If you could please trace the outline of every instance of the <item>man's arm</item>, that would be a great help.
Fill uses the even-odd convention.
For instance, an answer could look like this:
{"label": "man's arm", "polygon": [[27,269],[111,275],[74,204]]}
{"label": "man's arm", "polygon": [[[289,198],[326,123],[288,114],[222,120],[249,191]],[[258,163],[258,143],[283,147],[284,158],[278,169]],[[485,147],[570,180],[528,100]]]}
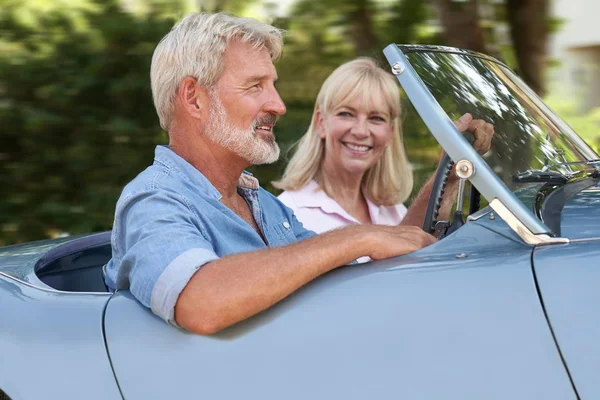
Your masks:
{"label": "man's arm", "polygon": [[194,274],[179,296],[175,308],[175,320],[182,327],[197,334],[212,334],[262,311],[281,300],[302,286],[319,276],[359,257],[367,255],[376,260],[404,254],[417,250],[434,242],[434,238],[415,227],[395,227],[368,225],[357,225],[328,232],[318,236],[286,246],[227,256],[206,264]]}

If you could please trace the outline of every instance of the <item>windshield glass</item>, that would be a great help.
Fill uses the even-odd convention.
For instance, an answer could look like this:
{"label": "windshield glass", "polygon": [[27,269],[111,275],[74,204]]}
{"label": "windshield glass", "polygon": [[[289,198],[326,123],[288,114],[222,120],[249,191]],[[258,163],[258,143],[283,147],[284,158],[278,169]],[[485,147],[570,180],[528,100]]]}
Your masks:
{"label": "windshield glass", "polygon": [[515,182],[515,177],[528,170],[549,170],[570,176],[579,172],[591,172],[595,169],[584,161],[598,159],[597,154],[558,117],[513,73],[503,65],[490,59],[469,54],[433,51],[425,51],[407,46],[400,47],[415,70],[437,101],[453,121],[465,113],[471,113],[475,119],[483,119],[494,125],[496,134],[493,141],[491,151],[483,157],[491,168],[511,190],[522,188],[523,182]]}

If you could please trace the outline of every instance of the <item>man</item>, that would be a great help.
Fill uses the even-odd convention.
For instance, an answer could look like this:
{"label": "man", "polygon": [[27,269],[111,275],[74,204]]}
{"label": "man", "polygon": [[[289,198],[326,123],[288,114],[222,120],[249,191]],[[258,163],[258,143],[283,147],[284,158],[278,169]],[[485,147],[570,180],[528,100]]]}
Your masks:
{"label": "man", "polygon": [[376,260],[412,252],[436,241],[417,227],[354,226],[317,236],[302,227],[291,212],[274,197],[259,187],[256,179],[243,171],[250,165],[275,162],[280,154],[272,131],[278,118],[287,111],[274,85],[278,77],[273,62],[281,54],[282,34],[278,29],[251,19],[236,18],[222,14],[192,14],[185,17],[158,45],[152,58],[151,79],[154,102],[163,128],[169,133],[169,147],[158,146],[153,164],[126,186],[117,204],[112,237],[113,255],[106,272],[107,285],[113,289],[128,288],[140,302],[166,321],[198,334],[211,334],[268,308],[316,277],[364,255]]}

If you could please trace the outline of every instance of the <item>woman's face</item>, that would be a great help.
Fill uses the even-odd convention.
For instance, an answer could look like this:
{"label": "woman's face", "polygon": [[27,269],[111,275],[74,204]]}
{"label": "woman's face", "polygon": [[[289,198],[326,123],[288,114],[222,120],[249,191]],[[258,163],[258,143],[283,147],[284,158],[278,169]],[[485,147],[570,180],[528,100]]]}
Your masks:
{"label": "woman's face", "polygon": [[340,174],[349,173],[362,175],[378,161],[390,140],[393,127],[390,113],[388,108],[379,108],[367,109],[363,98],[357,97],[348,103],[333,109],[326,115],[321,115],[319,119],[319,136],[325,140],[325,164],[330,171]]}

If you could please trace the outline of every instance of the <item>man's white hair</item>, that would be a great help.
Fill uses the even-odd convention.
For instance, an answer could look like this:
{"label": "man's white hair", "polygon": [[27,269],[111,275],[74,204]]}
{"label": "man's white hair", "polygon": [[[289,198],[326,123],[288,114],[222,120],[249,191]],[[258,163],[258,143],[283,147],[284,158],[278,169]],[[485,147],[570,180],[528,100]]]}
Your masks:
{"label": "man's white hair", "polygon": [[[209,14],[205,13],[193,13],[186,16],[160,41],[153,54],[151,68],[151,85],[154,103],[163,129],[168,132],[171,125],[175,98],[179,84],[187,77],[195,77],[201,87],[209,87],[216,83],[223,71],[223,54],[229,41],[233,39],[249,44],[256,48],[265,47],[269,52],[272,60],[279,59],[283,44],[283,31],[268,24],[252,19],[235,17],[222,13]],[[239,60],[244,63],[252,60]]]}

